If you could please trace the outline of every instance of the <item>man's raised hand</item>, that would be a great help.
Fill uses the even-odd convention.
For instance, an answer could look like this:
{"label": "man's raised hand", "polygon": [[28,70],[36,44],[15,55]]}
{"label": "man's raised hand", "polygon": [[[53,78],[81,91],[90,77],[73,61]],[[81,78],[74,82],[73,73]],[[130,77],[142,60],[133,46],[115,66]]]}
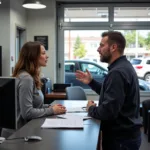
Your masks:
{"label": "man's raised hand", "polygon": [[76,79],[84,83],[85,84],[89,84],[92,80],[92,76],[90,72],[86,69],[86,72],[83,72],[79,70],[77,70],[75,76],[76,74]]}

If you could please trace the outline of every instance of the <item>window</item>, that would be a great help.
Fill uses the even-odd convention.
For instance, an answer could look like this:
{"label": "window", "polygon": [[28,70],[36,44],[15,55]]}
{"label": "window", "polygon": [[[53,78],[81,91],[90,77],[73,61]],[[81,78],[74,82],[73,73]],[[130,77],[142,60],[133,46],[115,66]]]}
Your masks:
{"label": "window", "polygon": [[147,60],[146,64],[150,64],[150,60]]}
{"label": "window", "polygon": [[98,75],[103,74],[104,70],[105,69],[103,69],[98,66],[94,65],[90,63],[81,63],[81,69],[84,73],[86,70],[86,69],[93,75]]}
{"label": "window", "polygon": [[141,63],[143,61],[139,59],[132,59],[131,62],[133,65],[136,65]]}
{"label": "window", "polygon": [[[74,60],[78,61],[83,60],[90,62],[96,61],[97,64],[100,64],[99,61],[100,60],[99,55],[97,52],[97,49],[101,40],[101,33],[109,30],[113,30],[122,32],[126,39],[127,43],[125,49],[125,54],[130,62],[137,65],[142,62],[140,57],[150,57],[150,41],[149,43],[150,35],[150,17],[148,4],[144,4],[138,3],[134,4],[110,3],[109,4],[95,3],[94,2],[89,5],[88,3],[84,4],[77,3],[71,4],[65,4],[59,5],[58,16],[58,56],[57,60],[61,67],[58,70],[57,76],[58,82],[65,82],[66,76],[65,72],[71,72],[71,66],[64,66],[64,62],[67,60],[73,61]],[[84,72],[87,68],[97,80],[100,77],[105,79],[106,72],[101,70],[97,65],[83,63],[80,63],[80,67]],[[139,80],[142,86],[147,84],[149,86],[144,80]],[[74,77],[71,82],[76,81]],[[142,74],[138,74],[139,78]],[[99,65],[105,67],[106,65]],[[138,60],[132,60],[136,58]]]}
{"label": "window", "polygon": [[65,8],[64,11],[64,21],[67,22],[108,22],[108,16],[109,18],[108,11],[108,7],[73,7],[69,8]]}
{"label": "window", "polygon": [[91,48],[96,48],[100,45],[97,45],[100,43],[91,43]]}
{"label": "window", "polygon": [[106,30],[65,30],[64,33],[64,54],[65,60],[79,59],[88,58],[88,60],[93,60],[94,57],[94,60],[99,60],[99,58],[97,50],[98,47],[101,39],[101,34]]}
{"label": "window", "polygon": [[65,66],[65,72],[75,72],[75,63],[67,63],[66,61]]}
{"label": "window", "polygon": [[150,12],[149,7],[115,7],[114,10],[114,21],[119,22],[137,22],[146,21],[150,21]]}

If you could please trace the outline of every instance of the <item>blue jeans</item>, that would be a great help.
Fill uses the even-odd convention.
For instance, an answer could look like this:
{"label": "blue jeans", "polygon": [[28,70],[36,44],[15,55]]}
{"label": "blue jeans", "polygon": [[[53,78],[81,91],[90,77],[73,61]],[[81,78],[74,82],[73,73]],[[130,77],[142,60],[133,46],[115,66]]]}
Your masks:
{"label": "blue jeans", "polygon": [[129,138],[131,139],[127,138],[129,139],[120,138],[110,137],[112,138],[108,137],[102,136],[102,146],[103,150],[139,150],[141,143],[141,135],[138,136],[134,138]]}

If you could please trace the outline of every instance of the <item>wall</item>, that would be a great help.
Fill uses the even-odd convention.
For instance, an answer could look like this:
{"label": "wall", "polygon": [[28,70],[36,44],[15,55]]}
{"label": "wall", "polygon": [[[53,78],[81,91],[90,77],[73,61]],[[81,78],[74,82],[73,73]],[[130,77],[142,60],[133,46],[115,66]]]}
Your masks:
{"label": "wall", "polygon": [[7,60],[10,60],[11,63],[9,64],[11,64],[10,69],[10,74],[12,70],[12,67],[14,67],[16,62],[15,61],[15,56],[16,50],[15,52],[16,48],[15,45],[16,41],[15,43],[16,39],[16,28],[17,26],[25,29],[26,28],[27,16],[26,9],[22,7],[22,4],[24,0],[10,0],[10,57],[13,57],[14,58],[12,62],[10,58]]}
{"label": "wall", "polygon": [[10,68],[10,60],[9,62],[10,54],[10,4],[9,0],[5,0],[0,6],[0,44],[2,47],[2,75],[4,76],[8,76],[9,74],[9,69],[7,68]]}
{"label": "wall", "polygon": [[12,71],[11,67],[15,65],[15,62],[10,60],[11,56],[13,56],[15,61],[15,47],[16,29],[16,25],[18,25],[24,27],[26,26],[26,14],[25,9],[22,8],[22,1],[24,0],[4,0],[6,1],[2,1],[2,3],[0,6],[0,41],[0,45],[2,45],[2,57],[3,55],[2,62],[2,75],[5,76],[10,76]]}
{"label": "wall", "polygon": [[48,48],[49,46],[47,53],[49,57],[48,63],[46,68],[43,68],[42,71],[44,73],[45,77],[49,77],[52,81],[53,82],[55,82],[56,72],[56,29],[57,25],[56,24],[56,9],[55,0],[43,0],[43,3],[45,3],[47,7],[45,8],[47,9],[37,10],[28,10],[27,15],[27,41],[32,41],[34,40],[34,36],[39,35],[47,35],[48,37]]}

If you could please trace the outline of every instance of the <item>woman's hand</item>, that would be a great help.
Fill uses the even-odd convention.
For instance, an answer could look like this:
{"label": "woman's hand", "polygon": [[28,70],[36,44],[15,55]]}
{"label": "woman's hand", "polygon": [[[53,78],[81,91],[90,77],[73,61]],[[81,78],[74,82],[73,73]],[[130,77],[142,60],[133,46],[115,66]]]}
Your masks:
{"label": "woman's hand", "polygon": [[52,108],[54,112],[55,115],[60,114],[66,113],[66,109],[63,105],[59,104],[56,104],[52,106]]}

